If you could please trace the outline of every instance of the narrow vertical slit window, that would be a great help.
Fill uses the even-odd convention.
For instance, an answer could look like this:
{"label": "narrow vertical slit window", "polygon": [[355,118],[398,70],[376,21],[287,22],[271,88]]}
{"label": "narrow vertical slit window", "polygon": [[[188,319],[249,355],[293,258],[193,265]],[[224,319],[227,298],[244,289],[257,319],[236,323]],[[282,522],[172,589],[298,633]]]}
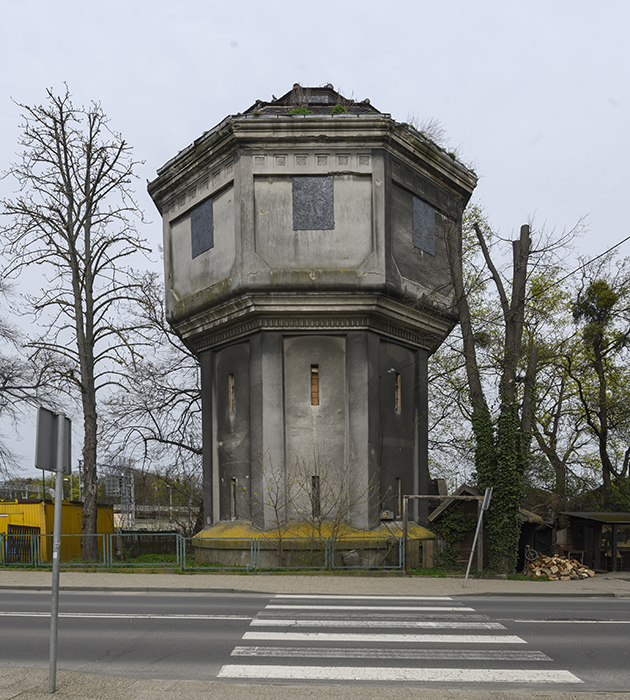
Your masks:
{"label": "narrow vertical slit window", "polygon": [[395,409],[396,413],[400,413],[402,405],[401,384],[401,374],[396,372],[395,377]]}
{"label": "narrow vertical slit window", "polygon": [[312,475],[312,489],[311,493],[312,509],[312,516],[314,521],[319,520],[321,515],[321,501],[320,478],[318,475]]}
{"label": "narrow vertical slit window", "polygon": [[397,495],[396,518],[402,518],[402,500],[403,496],[402,491],[402,482],[401,478],[396,478]]}
{"label": "narrow vertical slit window", "polygon": [[319,381],[319,365],[311,365],[311,406],[319,406],[320,402]]}
{"label": "narrow vertical slit window", "polygon": [[235,403],[234,400],[235,392],[234,375],[229,373],[228,378],[228,399],[229,413],[231,417],[234,413],[234,407]]}
{"label": "narrow vertical slit window", "polygon": [[236,502],[237,488],[237,478],[232,478],[230,486],[230,516],[231,520],[236,520],[237,516]]}

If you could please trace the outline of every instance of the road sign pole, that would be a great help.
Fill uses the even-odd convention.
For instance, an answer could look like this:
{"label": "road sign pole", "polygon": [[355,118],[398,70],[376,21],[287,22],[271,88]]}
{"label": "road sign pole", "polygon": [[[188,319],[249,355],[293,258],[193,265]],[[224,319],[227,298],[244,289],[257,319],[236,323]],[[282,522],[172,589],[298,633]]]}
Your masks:
{"label": "road sign pole", "polygon": [[470,553],[468,564],[462,588],[465,588],[468,578],[474,554],[475,547],[481,530],[483,526],[483,516],[485,512],[489,507],[492,495],[493,487],[491,487],[486,489],[481,507],[478,510],[478,521],[474,538]]}
{"label": "road sign pole", "polygon": [[63,466],[65,417],[61,413],[57,417],[57,447],[56,464],[57,468],[56,475],[54,513],[52,565],[52,590],[50,640],[49,689],[50,694],[55,693],[56,687],[57,646],[59,595],[60,561],[61,555],[61,530],[63,487]]}

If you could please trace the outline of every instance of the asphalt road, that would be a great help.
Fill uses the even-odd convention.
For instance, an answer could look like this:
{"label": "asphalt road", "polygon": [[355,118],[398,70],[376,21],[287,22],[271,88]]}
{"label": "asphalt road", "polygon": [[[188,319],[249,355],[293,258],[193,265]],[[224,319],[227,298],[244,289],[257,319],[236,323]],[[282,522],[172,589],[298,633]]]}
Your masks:
{"label": "asphalt road", "polygon": [[[524,688],[584,691],[627,691],[630,686],[630,599],[608,598],[480,597],[320,596],[229,593],[94,592],[61,592],[58,669],[143,679],[219,680],[225,683],[361,683],[448,688],[503,689]],[[50,594],[44,591],[0,591],[0,659],[4,668],[48,668]]]}

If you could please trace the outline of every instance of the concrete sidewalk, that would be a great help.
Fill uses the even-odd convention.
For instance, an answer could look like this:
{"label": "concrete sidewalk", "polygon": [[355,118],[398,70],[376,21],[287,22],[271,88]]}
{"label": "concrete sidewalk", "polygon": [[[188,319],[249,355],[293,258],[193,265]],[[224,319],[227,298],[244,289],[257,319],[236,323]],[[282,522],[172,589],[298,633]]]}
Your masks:
{"label": "concrete sidewalk", "polygon": [[[96,573],[62,572],[60,582],[62,590],[173,591],[187,592],[240,591],[275,593],[378,595],[478,595],[609,596],[630,597],[630,573],[604,574],[581,581],[516,581],[470,578],[464,590],[462,578],[447,578],[393,575],[380,576],[317,574],[256,574]],[[464,685],[450,689],[421,689],[395,685],[372,684],[368,686],[311,684],[298,690],[290,685],[221,683],[216,682],[145,680],[68,672],[59,663],[56,697],[75,700],[293,700],[297,695],[314,700],[416,700],[423,698],[434,700],[452,700],[459,697],[468,700],[531,700],[611,700],[630,699],[630,693],[598,693],[555,690],[551,687],[541,690],[480,691]],[[0,667],[0,700],[41,700],[48,697],[48,670],[4,669]],[[51,572],[0,569],[0,596],[3,589],[50,590]]]}
{"label": "concrete sidewalk", "polygon": [[[497,578],[469,578],[465,589],[463,577],[406,576],[399,574],[377,575],[312,573],[270,574],[160,573],[149,571],[145,573],[104,572],[62,572],[60,576],[61,590],[101,589],[114,590],[168,590],[188,592],[199,591],[244,591],[268,593],[383,595],[524,595],[611,596],[630,597],[630,572],[601,574],[589,579],[573,581],[515,581]],[[52,576],[48,571],[0,569],[0,588],[50,589]]]}
{"label": "concrete sidewalk", "polygon": [[308,686],[261,684],[231,684],[215,682],[181,681],[150,681],[57,671],[57,692],[53,695],[48,694],[48,671],[0,670],[0,700],[44,700],[51,697],[71,700],[293,700],[297,697],[310,700],[540,700],[630,700],[630,693],[622,692],[607,693],[543,690],[529,690],[526,686],[517,690],[476,690],[463,685],[459,688],[447,689],[409,687],[404,685],[384,685],[373,683],[369,685],[320,685],[314,683]]}

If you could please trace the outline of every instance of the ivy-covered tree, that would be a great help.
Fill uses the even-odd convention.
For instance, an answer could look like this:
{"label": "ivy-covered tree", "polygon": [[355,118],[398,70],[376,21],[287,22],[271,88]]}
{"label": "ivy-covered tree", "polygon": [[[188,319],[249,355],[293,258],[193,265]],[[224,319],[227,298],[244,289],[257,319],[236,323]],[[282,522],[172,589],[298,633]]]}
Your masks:
{"label": "ivy-covered tree", "polygon": [[[521,524],[519,509],[523,495],[524,475],[529,459],[535,401],[534,394],[538,347],[525,332],[532,276],[540,274],[576,232],[572,231],[551,242],[538,235],[538,245],[533,245],[529,225],[521,227],[519,237],[511,243],[513,263],[502,270],[495,261],[494,246],[505,242],[493,233],[479,210],[474,208],[468,211],[464,226],[464,245],[469,247],[465,256],[454,235],[449,241],[449,257],[462,338],[462,364],[466,375],[467,395],[474,448],[474,466],[478,485],[482,488],[493,487],[493,500],[487,516],[490,566],[496,570],[514,570]],[[484,285],[482,312],[476,307],[477,300],[471,280],[470,264],[479,259],[483,263],[473,271],[473,278]],[[498,309],[494,312],[488,300],[494,291]]]}

